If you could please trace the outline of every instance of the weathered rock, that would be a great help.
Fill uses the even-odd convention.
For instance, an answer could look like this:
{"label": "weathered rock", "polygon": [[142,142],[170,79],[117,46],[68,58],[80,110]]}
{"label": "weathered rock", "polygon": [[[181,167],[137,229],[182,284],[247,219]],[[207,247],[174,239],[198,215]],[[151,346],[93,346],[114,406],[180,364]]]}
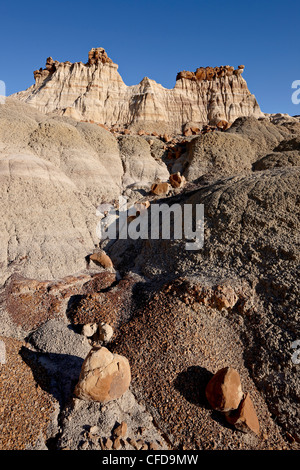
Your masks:
{"label": "weathered rock", "polygon": [[74,393],[76,397],[86,400],[92,400],[102,402],[107,402],[121,397],[129,387],[131,379],[130,365],[126,358],[117,354],[113,354],[104,347],[99,348],[93,348],[88,355],[83,363],[78,383],[75,388]]}
{"label": "weathered rock", "polygon": [[[76,295],[85,295],[106,289],[114,283],[116,279],[116,275],[107,271],[94,274],[79,274],[75,276],[70,276],[54,281],[39,281],[32,279],[24,279],[14,274],[7,283],[5,289],[4,294],[0,299],[0,307],[2,311],[6,311],[10,319],[11,324],[10,328],[23,330],[25,338],[29,333],[49,320],[65,320],[65,312],[68,304],[71,298]],[[10,326],[2,319],[0,323],[0,331],[5,331],[5,326]],[[93,320],[84,322],[81,323],[97,323]]]}
{"label": "weathered rock", "polygon": [[237,371],[230,367],[225,367],[217,372],[207,384],[205,392],[207,399],[213,409],[223,412],[234,410],[238,408],[243,397],[243,393],[239,375]]}
{"label": "weathered rock", "polygon": [[164,182],[160,182],[158,183],[154,183],[151,187],[151,192],[156,195],[158,196],[167,195],[169,191],[170,187],[168,183]]}
{"label": "weathered rock", "polygon": [[[103,48],[94,48],[89,52],[87,65],[79,62],[71,65],[67,62],[47,61],[46,68],[34,72],[36,83],[28,89],[13,95],[18,99],[25,101],[46,113],[54,112],[61,115],[73,115],[74,119],[98,122],[110,127],[117,124],[119,128],[131,128],[137,124],[146,132],[155,132],[165,124],[167,133],[178,132],[184,123],[192,120],[204,124],[208,123],[211,119],[224,119],[232,123],[238,116],[249,116],[262,117],[263,115],[254,96],[249,92],[246,82],[241,76],[242,69],[229,68],[231,72],[223,67],[199,67],[196,72],[184,71],[177,73],[175,88],[170,90],[146,77],[136,86],[127,87],[118,72],[118,66],[109,59]],[[72,93],[64,83],[73,83]],[[41,86],[46,80],[48,86]]]}
{"label": "weathered rock", "polygon": [[80,325],[94,323],[100,324],[103,323],[110,325],[114,329],[129,318],[132,312],[133,304],[133,290],[137,281],[136,276],[131,274],[123,277],[117,285],[113,286],[106,292],[95,292],[84,295],[79,295],[75,301],[71,303],[67,311],[68,316],[74,325]]}
{"label": "weathered rock", "polygon": [[120,437],[118,437],[114,439],[113,445],[113,449],[116,450],[120,449],[121,445],[121,442]]}
{"label": "weathered rock", "polygon": [[184,186],[185,184],[185,177],[183,176],[178,172],[174,174],[171,174],[169,178],[170,183],[173,188],[180,188]]}
{"label": "weathered rock", "polygon": [[263,157],[253,163],[252,167],[253,171],[261,171],[274,168],[278,168],[296,166],[300,166],[300,151],[294,150],[283,152],[274,152]]}
{"label": "weathered rock", "polygon": [[[241,117],[235,120],[231,127],[226,132],[226,134],[237,134],[250,142],[251,149],[251,153],[256,155],[256,158],[262,157],[271,152],[277,147],[278,152],[282,150],[277,146],[281,141],[289,136],[289,131],[282,126],[278,126],[270,122],[266,119],[256,119],[251,116],[247,117]],[[248,149],[245,149],[248,154]]]}
{"label": "weathered rock", "polygon": [[248,141],[240,136],[219,132],[210,132],[193,139],[189,145],[188,149],[187,168],[183,174],[188,181],[192,181],[206,174],[217,176],[221,175],[246,174],[251,172],[251,165],[255,157],[254,153]]}
{"label": "weathered rock", "polygon": [[168,178],[169,174],[167,168],[161,161],[157,161],[153,158],[150,146],[145,138],[138,136],[131,136],[128,135],[119,137],[119,144],[121,159],[122,159],[124,172],[122,180],[123,185],[126,186],[132,185],[138,183],[140,186],[145,185],[149,185],[150,182],[159,179],[164,180]]}
{"label": "weathered rock", "polygon": [[96,333],[98,326],[98,325],[94,323],[95,324],[89,324],[83,325],[82,330],[82,334],[87,337],[91,337]]}
{"label": "weathered rock", "polygon": [[113,268],[113,264],[109,256],[102,250],[97,250],[97,251],[89,256],[89,259],[97,263],[98,263],[105,268]]}
{"label": "weathered rock", "polygon": [[258,435],[260,427],[256,412],[251,399],[249,393],[246,393],[239,406],[237,410],[231,412],[225,415],[226,419],[229,423],[233,425],[239,430],[243,432],[247,432],[251,431]]}
{"label": "weathered rock", "polygon": [[222,121],[218,121],[216,125],[218,129],[225,130],[227,130],[230,126],[228,122],[224,120],[220,120]]}

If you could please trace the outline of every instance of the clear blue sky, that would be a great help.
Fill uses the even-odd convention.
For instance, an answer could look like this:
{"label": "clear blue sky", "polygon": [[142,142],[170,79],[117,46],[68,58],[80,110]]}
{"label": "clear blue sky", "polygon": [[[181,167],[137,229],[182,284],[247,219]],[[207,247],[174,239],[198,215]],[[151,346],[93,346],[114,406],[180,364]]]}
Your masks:
{"label": "clear blue sky", "polygon": [[49,56],[61,61],[87,61],[88,51],[93,47],[104,47],[113,61],[119,64],[119,71],[125,83],[131,85],[139,83],[145,75],[171,89],[174,85],[177,72],[181,70],[195,70],[198,66],[245,65],[244,77],[250,90],[256,97],[263,112],[281,112],[293,115],[300,114],[300,104],[294,105],[291,100],[293,80],[300,80],[300,42],[299,38],[300,22],[300,2],[287,0],[260,1],[212,0],[173,0],[131,1],[61,0],[39,1],[1,0],[0,22],[0,80],[6,81],[7,95],[26,88],[33,83],[33,71],[45,65],[45,59]]}

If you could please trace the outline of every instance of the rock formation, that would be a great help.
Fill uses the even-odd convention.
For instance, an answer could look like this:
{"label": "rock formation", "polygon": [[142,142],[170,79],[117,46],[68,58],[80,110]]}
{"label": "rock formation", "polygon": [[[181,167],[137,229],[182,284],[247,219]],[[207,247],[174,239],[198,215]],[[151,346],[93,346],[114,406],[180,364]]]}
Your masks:
{"label": "rock formation", "polygon": [[130,384],[131,378],[130,367],[127,359],[117,354],[113,354],[104,347],[99,348],[93,348],[88,355],[83,363],[78,383],[74,392],[77,397],[87,400],[93,400],[101,402],[107,402],[121,397],[127,390]]}
{"label": "rock formation", "polygon": [[127,128],[160,130],[162,126],[171,133],[182,131],[182,126],[191,120],[201,126],[210,123],[215,124],[223,120],[230,123],[240,116],[252,116],[259,117],[263,115],[254,96],[249,92],[246,82],[241,75],[245,66],[239,66],[236,70],[230,66],[198,68],[195,72],[182,71],[177,74],[174,89],[168,89],[146,77],[137,85],[127,87],[118,72],[118,65],[111,60],[103,48],[94,48],[88,53],[88,63],[79,62],[75,63],[54,61],[50,56],[47,60],[45,68],[34,72],[35,84],[26,90],[17,93],[13,96],[32,105],[43,112],[69,116],[79,120],[90,120],[109,127],[117,126]]}

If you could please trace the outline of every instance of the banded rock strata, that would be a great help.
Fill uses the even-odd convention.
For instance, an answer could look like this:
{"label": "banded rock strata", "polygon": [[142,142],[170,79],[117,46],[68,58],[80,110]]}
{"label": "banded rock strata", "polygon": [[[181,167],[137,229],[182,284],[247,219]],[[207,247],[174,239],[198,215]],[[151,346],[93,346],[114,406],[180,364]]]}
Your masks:
{"label": "banded rock strata", "polygon": [[40,68],[34,72],[35,84],[26,90],[17,93],[13,96],[32,105],[43,112],[69,116],[79,120],[91,120],[109,127],[118,126],[156,130],[163,125],[171,132],[176,133],[181,132],[184,125],[190,121],[199,125],[214,124],[222,120],[232,123],[237,118],[243,116],[261,117],[263,115],[255,98],[248,89],[246,81],[242,77],[244,66],[239,66],[236,70],[229,66],[199,68],[194,72],[178,72],[174,89],[168,89],[146,77],[138,85],[126,86],[118,72],[118,65],[111,60],[103,48],[94,48],[88,53],[88,63],[79,62],[75,63],[54,61],[50,56],[47,60],[45,69]]}

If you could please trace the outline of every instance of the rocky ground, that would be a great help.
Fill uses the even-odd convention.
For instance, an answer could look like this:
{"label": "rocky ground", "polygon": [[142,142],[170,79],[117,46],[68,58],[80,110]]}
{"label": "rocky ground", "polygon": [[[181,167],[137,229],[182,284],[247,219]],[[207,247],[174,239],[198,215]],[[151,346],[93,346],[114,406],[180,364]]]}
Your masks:
{"label": "rocky ground", "polygon": [[[190,127],[183,135],[170,136],[147,132],[129,133],[119,129],[111,132],[96,124],[45,115],[13,100],[7,100],[7,104],[0,107],[1,250],[0,331],[0,445],[0,449],[89,450],[207,450],[248,449],[295,450],[299,448],[299,366],[292,358],[294,351],[292,344],[300,338],[298,316],[300,119],[282,115],[239,118],[226,130],[207,127],[201,130]],[[102,244],[108,259],[97,247],[98,241],[95,231],[99,218],[96,214],[97,202],[115,202],[120,194],[127,196],[130,203],[145,203],[150,213],[152,203],[205,205],[204,247],[196,251],[186,251],[185,240],[119,240]],[[259,424],[259,432],[242,432],[228,421],[225,413],[212,407],[206,395],[206,386],[216,372],[227,366],[238,371],[243,393],[250,394]],[[105,402],[83,399],[80,393],[86,392],[87,375],[79,392],[77,387],[90,350],[106,347],[107,367],[120,366],[119,356],[127,358],[130,369],[130,386],[117,397],[124,378],[118,369],[117,379],[106,376],[113,399]],[[97,365],[86,373],[103,374]]]}

